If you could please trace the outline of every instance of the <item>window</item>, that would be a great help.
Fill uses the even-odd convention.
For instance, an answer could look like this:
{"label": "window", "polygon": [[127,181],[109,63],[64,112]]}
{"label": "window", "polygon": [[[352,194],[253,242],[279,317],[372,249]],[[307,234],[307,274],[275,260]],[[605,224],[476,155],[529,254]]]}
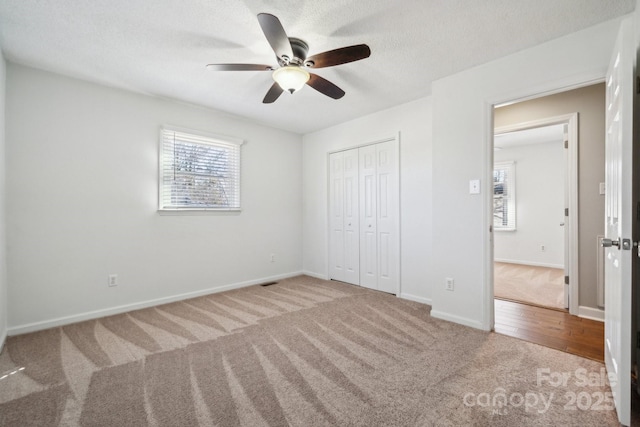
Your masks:
{"label": "window", "polygon": [[515,176],[515,162],[494,163],[493,180],[493,222],[495,230],[508,230],[512,231],[516,229]]}
{"label": "window", "polygon": [[166,127],[161,129],[160,154],[159,210],[191,211],[196,210],[240,210],[240,147],[243,141],[211,136]]}

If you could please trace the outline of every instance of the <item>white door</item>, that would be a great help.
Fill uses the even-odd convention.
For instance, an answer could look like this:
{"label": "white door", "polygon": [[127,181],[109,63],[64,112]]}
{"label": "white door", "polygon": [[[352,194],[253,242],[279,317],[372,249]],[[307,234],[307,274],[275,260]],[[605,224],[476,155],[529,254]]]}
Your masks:
{"label": "white door", "polygon": [[329,238],[330,252],[330,278],[348,283],[359,284],[359,247],[358,234],[359,230],[358,197],[358,149],[330,154],[329,204],[330,216],[329,220],[330,234]]}
{"label": "white door", "polygon": [[376,169],[377,191],[377,214],[378,270],[378,290],[394,294],[398,292],[399,264],[399,223],[398,219],[399,214],[398,156],[395,141],[376,144]]}
{"label": "white door", "polygon": [[378,289],[378,264],[377,260],[378,254],[377,229],[377,185],[376,162],[376,145],[372,145],[359,148],[359,172],[360,196],[360,285],[372,289]]}
{"label": "white door", "polygon": [[359,200],[358,149],[353,149],[345,152],[343,161],[344,171],[344,262],[345,272],[343,281],[354,284],[359,284]]}
{"label": "white door", "polygon": [[395,294],[399,292],[400,275],[399,176],[399,160],[397,139],[331,154],[329,160],[329,275],[333,279]]}
{"label": "white door", "polygon": [[336,153],[330,155],[329,199],[329,243],[330,247],[329,254],[329,274],[331,279],[342,281],[345,279],[344,252],[344,164],[344,152]]}
{"label": "white door", "polygon": [[571,243],[569,233],[569,221],[570,219],[567,214],[569,210],[570,192],[570,183],[571,179],[570,174],[570,159],[568,147],[569,141],[568,124],[563,124],[563,140],[564,148],[563,152],[564,160],[563,164],[564,166],[564,211],[562,215],[563,220],[560,224],[562,228],[564,239],[563,241],[564,245],[564,296],[563,300],[565,309],[569,309],[569,298],[570,292],[569,285],[570,269],[570,247]]}
{"label": "white door", "polygon": [[605,242],[605,357],[606,368],[610,376],[614,375],[616,380],[611,386],[619,421],[624,425],[630,425],[631,328],[631,271],[632,255],[630,239],[632,235],[631,225],[632,217],[632,166],[633,70],[633,58],[634,54],[630,21],[626,19],[621,27],[607,75],[606,100],[606,151]]}

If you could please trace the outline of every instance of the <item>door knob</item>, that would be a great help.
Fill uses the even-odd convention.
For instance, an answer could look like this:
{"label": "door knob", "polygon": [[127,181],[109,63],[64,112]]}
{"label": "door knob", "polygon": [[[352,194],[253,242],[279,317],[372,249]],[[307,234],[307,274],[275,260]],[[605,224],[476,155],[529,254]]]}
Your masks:
{"label": "door knob", "polygon": [[602,240],[602,247],[610,247],[614,246],[618,248],[620,248],[620,240],[615,240],[604,238]]}

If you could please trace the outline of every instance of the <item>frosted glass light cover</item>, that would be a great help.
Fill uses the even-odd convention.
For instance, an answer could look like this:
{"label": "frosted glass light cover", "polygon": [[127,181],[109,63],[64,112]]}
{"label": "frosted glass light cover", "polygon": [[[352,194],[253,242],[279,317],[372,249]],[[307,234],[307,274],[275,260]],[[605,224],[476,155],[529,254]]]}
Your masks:
{"label": "frosted glass light cover", "polygon": [[286,66],[276,69],[273,73],[272,77],[279,85],[282,89],[293,93],[301,89],[310,78],[310,74],[305,70],[297,66]]}

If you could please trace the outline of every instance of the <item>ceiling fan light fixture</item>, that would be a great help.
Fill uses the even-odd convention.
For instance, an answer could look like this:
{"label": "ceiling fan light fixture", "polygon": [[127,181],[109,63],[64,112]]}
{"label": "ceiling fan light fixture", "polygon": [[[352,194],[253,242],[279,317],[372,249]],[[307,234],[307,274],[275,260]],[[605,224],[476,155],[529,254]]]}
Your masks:
{"label": "ceiling fan light fixture", "polygon": [[301,89],[310,79],[310,74],[305,70],[297,66],[285,66],[275,70],[272,75],[273,78],[283,90],[293,93]]}

